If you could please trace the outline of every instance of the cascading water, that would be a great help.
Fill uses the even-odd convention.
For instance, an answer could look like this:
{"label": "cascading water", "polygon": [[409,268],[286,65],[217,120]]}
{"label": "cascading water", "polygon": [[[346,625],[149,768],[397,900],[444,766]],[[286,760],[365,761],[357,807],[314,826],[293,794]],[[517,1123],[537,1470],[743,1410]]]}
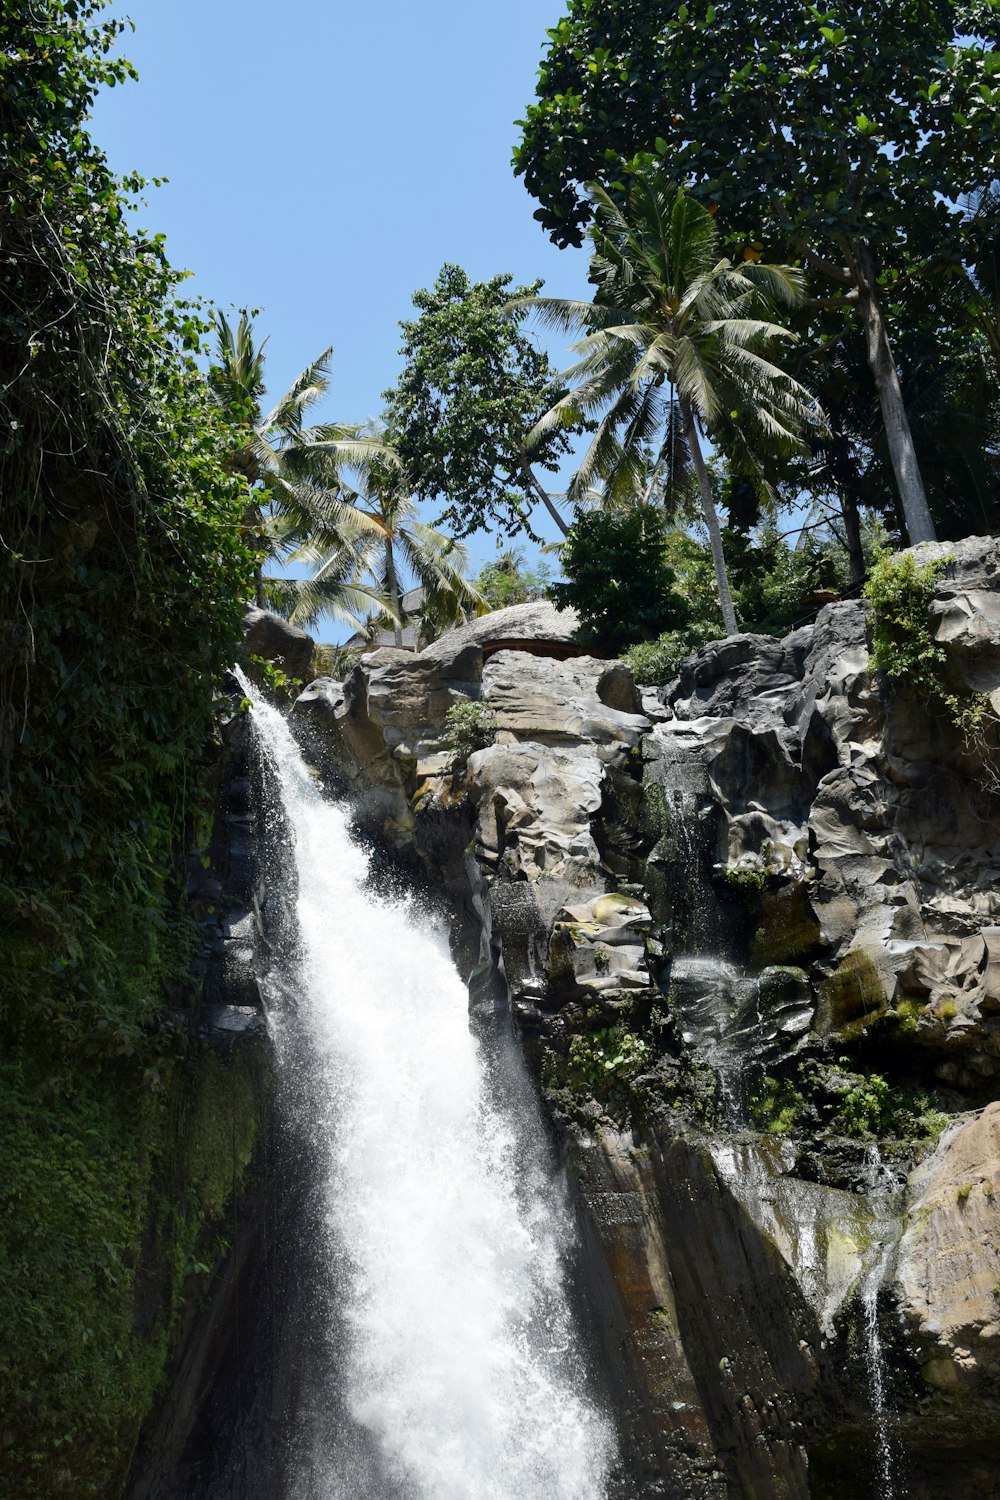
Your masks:
{"label": "cascading water", "polygon": [[467,992],[449,958],[446,942],[402,902],[376,897],[366,888],[369,861],[349,835],[343,810],[323,799],[279,713],[256,701],[253,710],[294,844],[298,888],[297,953],[278,985],[296,999],[273,1016],[283,1089],[309,1138],[320,1178],[322,1255],[333,1387],[310,1393],[310,1420],[297,1445],[291,1491],[296,1500],[602,1500],[615,1448],[609,1424],[586,1394],[587,1378],[564,1283],[571,1225],[546,1156],[538,1121],[511,1106],[519,1085],[501,1046],[491,1049],[469,1032]]}
{"label": "cascading water", "polygon": [[873,1142],[866,1154],[866,1172],[875,1208],[875,1225],[883,1231],[878,1242],[877,1254],[861,1281],[859,1293],[864,1319],[865,1361],[875,1433],[875,1445],[880,1483],[880,1500],[899,1500],[889,1428],[886,1382],[887,1366],[879,1326],[878,1296],[886,1279],[895,1246],[895,1231],[899,1222],[896,1183],[886,1166],[877,1145]]}

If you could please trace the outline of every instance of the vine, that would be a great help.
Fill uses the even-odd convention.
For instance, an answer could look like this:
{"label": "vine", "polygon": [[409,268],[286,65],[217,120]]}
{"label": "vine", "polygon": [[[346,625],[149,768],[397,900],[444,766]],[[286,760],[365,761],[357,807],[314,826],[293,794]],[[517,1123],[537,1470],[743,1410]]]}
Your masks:
{"label": "vine", "polygon": [[932,637],[929,612],[937,581],[950,559],[942,558],[920,565],[911,553],[894,554],[882,553],[873,565],[864,593],[872,608],[872,668],[891,679],[903,679],[915,694],[942,705],[961,734],[968,750],[983,751],[987,723],[996,722],[987,694],[954,692],[947,676],[947,651]]}

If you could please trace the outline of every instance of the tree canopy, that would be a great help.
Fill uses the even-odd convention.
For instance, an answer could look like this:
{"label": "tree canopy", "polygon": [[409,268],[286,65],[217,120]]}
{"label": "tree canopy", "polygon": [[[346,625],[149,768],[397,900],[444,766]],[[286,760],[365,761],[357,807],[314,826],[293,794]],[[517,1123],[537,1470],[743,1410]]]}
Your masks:
{"label": "tree canopy", "polygon": [[539,501],[547,506],[562,531],[566,529],[534,467],[553,474],[570,447],[566,433],[553,430],[528,451],[525,440],[537,421],[563,391],[547,357],[521,329],[526,312],[511,315],[511,303],[537,292],[542,283],[513,287],[511,275],[499,275],[484,282],[473,282],[460,266],[445,264],[431,289],[416,291],[413,300],[419,317],[402,323],[404,367],[396,386],[386,392],[387,418],[397,449],[418,495],[443,504],[437,524],[449,526],[459,537],[493,526],[508,534],[529,528],[531,508]]}
{"label": "tree canopy", "polygon": [[765,0],[750,9],[727,0],[715,4],[677,0],[570,0],[568,15],[551,32],[536,103],[529,108],[514,161],[541,205],[538,216],[558,243],[578,243],[588,216],[585,183],[621,181],[643,153],[654,156],[716,212],[724,239],[752,260],[764,254],[801,259],[832,287],[827,301],[858,317],[877,388],[889,451],[911,542],[934,534],[882,306],[885,285],[952,249],[961,234],[960,195],[985,188],[995,171],[1000,134],[995,5],[902,0],[828,10],[796,0]]}
{"label": "tree canopy", "polygon": [[[609,501],[651,493],[658,471],[676,445],[675,425],[679,425],[694,470],[713,553],[722,617],[728,632],[738,629],[726,572],[719,522],[698,434],[720,437],[753,469],[763,455],[799,450],[809,427],[822,428],[820,408],[805,389],[773,361],[775,345],[792,337],[773,318],[777,304],[792,307],[801,299],[801,276],[790,268],[751,262],[734,265],[718,253],[718,234],[709,210],[648,167],[631,176],[623,208],[597,185],[589,188],[596,216],[589,232],[593,245],[590,274],[597,291],[592,304],[536,297],[530,303],[549,323],[586,334],[575,347],[579,362],[565,374],[572,388],[538,424],[543,432],[568,419],[600,414],[594,436],[569,490],[575,499],[600,477]],[[650,446],[655,457],[647,478]]]}
{"label": "tree canopy", "polygon": [[770,254],[806,249],[811,257],[839,257],[844,237],[875,243],[886,259],[934,248],[953,217],[951,204],[959,194],[986,186],[995,168],[998,147],[996,6],[935,0],[894,0],[827,8],[796,0],[764,0],[750,8],[730,0],[569,0],[567,16],[548,33],[550,44],[515,156],[515,167],[541,205],[538,216],[558,243],[579,243],[589,216],[585,184],[618,180],[638,153],[651,153],[718,210],[724,233],[738,243],[762,242]]}

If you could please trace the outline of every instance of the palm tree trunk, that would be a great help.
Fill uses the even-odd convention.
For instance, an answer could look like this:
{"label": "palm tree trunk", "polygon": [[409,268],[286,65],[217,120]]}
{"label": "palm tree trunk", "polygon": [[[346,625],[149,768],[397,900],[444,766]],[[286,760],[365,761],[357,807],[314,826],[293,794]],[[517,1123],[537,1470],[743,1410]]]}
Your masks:
{"label": "palm tree trunk", "polygon": [[877,293],[875,259],[869,245],[854,246],[854,257],[857,267],[858,312],[863,325],[867,358],[876,384],[888,447],[902,506],[908,539],[911,545],[937,539],[917,461],[912,433],[907,416],[900,383]]}
{"label": "palm tree trunk", "polygon": [[737,634],[739,627],[732,600],[722,542],[721,530],[707,470],[702,453],[692,410],[687,402],[682,402],[682,412],[687,440],[698,484],[704,517],[709,533],[714,568],[724,628],[727,635]]}
{"label": "palm tree trunk", "polygon": [[399,620],[400,608],[400,601],[397,578],[394,563],[393,549],[391,536],[387,536],[385,544],[386,570],[390,601],[396,616],[394,624],[394,640],[397,648],[402,648],[403,643],[402,630]]}
{"label": "palm tree trunk", "polygon": [[566,537],[569,529],[548,494],[535,475],[526,456],[522,451],[520,458],[520,465],[525,481],[543,503],[562,535]]}

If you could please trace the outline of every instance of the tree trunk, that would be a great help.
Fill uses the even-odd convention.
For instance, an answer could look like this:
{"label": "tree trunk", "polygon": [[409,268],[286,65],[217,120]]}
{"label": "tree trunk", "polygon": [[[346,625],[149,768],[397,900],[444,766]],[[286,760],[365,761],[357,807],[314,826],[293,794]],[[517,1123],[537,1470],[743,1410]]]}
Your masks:
{"label": "tree trunk", "polygon": [[394,641],[397,648],[402,648],[403,644],[402,629],[399,619],[400,611],[400,601],[398,585],[395,569],[392,542],[391,536],[387,536],[385,544],[386,566],[387,580],[391,604],[396,616],[394,623]]}
{"label": "tree trunk", "polygon": [[704,461],[693,414],[688,403],[683,402],[682,409],[686,435],[697,479],[704,516],[709,533],[716,580],[724,626],[727,635],[736,634],[739,628],[729,586],[728,573],[723,551],[721,529],[711,489],[710,479]]}
{"label": "tree trunk", "polygon": [[878,298],[874,255],[869,245],[852,246],[857,270],[858,311],[863,325],[867,357],[878,392],[883,423],[910,544],[936,540],[936,535],[920,473],[899,380]]}
{"label": "tree trunk", "polygon": [[[243,512],[243,525],[251,533],[250,540],[255,549],[261,552],[265,551],[265,539],[262,528],[262,513],[260,507],[251,498]],[[254,594],[256,607],[266,609],[266,598],[262,563],[258,562],[254,569]]]}
{"label": "tree trunk", "polygon": [[562,535],[566,536],[569,530],[547,492],[537,479],[525,454],[522,452],[520,456],[520,464],[523,476],[529,486],[543,503]]}
{"label": "tree trunk", "polygon": [[857,478],[856,467],[850,456],[848,445],[841,431],[835,425],[828,450],[828,463],[838,497],[844,524],[846,545],[848,553],[851,583],[856,589],[865,581],[866,569],[862,541],[859,504],[857,496],[860,487]]}
{"label": "tree trunk", "polygon": [[858,589],[864,583],[866,575],[866,567],[862,543],[859,509],[854,497],[842,489],[839,496],[844,523],[852,589]]}

